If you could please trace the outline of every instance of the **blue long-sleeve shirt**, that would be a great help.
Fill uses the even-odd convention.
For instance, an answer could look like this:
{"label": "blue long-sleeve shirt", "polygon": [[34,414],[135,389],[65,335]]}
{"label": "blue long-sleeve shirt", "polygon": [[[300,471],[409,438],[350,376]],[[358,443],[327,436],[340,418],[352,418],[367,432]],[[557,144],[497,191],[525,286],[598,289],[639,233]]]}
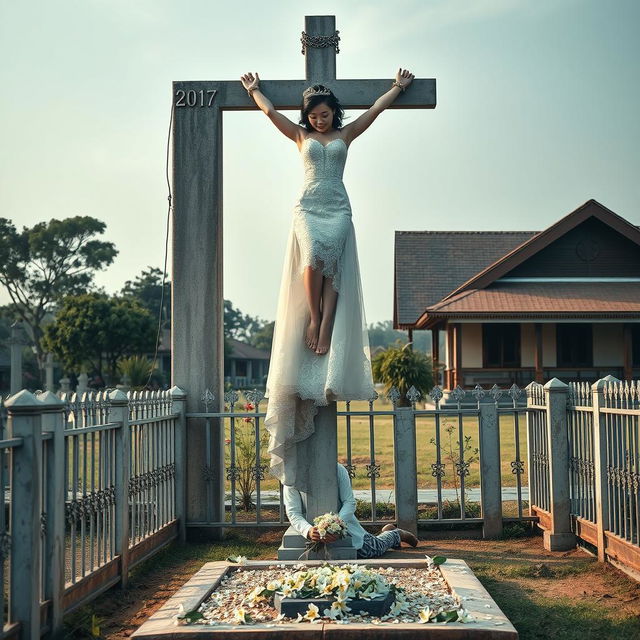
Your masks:
{"label": "blue long-sleeve shirt", "polygon": [[[354,547],[358,549],[362,548],[364,536],[366,532],[355,517],[355,511],[356,503],[348,473],[343,465],[337,464],[339,503],[339,515],[346,525]],[[287,516],[293,528],[304,537],[308,539],[308,534],[313,525],[306,520],[302,498],[298,490],[289,486],[283,486],[283,497]]]}

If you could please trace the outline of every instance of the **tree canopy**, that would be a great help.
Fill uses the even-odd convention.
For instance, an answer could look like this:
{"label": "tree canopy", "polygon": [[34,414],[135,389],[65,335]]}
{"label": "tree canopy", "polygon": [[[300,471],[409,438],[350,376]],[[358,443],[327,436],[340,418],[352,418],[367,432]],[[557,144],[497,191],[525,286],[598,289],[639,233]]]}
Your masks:
{"label": "tree canopy", "polygon": [[[149,310],[153,317],[157,320],[160,313],[160,306],[162,298],[162,284],[163,274],[162,270],[156,267],[149,266],[132,280],[126,281],[124,286],[121,291],[122,297],[133,297],[139,300],[142,305]],[[163,327],[170,324],[171,314],[171,282],[165,276],[164,289],[164,296],[161,322]]]}
{"label": "tree canopy", "polygon": [[124,356],[145,354],[153,350],[155,345],[156,329],[154,318],[137,300],[129,297],[109,297],[103,294],[93,293],[77,296],[68,296],[57,314],[54,322],[46,327],[44,342],[46,348],[54,353],[68,371],[81,371],[85,366],[89,366],[105,378],[105,373],[110,377],[111,381],[115,380],[118,360]]}
{"label": "tree canopy", "polygon": [[48,222],[40,222],[30,228],[25,227],[19,232],[8,218],[0,218],[0,282],[7,290],[13,304],[11,309],[26,324],[35,347],[40,368],[44,367],[43,326],[46,314],[65,296],[82,294],[92,287],[95,272],[111,264],[117,254],[114,244],[96,239],[97,235],[104,233],[106,224],[90,216],[76,216],[62,220],[52,219]]}

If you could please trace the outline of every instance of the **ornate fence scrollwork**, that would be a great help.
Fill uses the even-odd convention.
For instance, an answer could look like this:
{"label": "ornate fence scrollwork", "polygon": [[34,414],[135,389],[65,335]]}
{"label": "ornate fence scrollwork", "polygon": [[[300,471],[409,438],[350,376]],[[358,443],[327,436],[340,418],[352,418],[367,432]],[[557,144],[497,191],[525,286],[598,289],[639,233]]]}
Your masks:
{"label": "ornate fence scrollwork", "polygon": [[432,463],[431,466],[432,471],[431,475],[436,478],[441,478],[445,476],[445,464],[441,463]]}
{"label": "ornate fence scrollwork", "polygon": [[511,473],[515,475],[520,475],[524,473],[524,462],[520,460],[510,461],[511,471]]}
{"label": "ornate fence scrollwork", "polygon": [[374,464],[370,464],[366,465],[367,473],[368,474],[366,474],[368,478],[379,478],[380,476],[380,471],[381,465],[377,463],[372,463]]}

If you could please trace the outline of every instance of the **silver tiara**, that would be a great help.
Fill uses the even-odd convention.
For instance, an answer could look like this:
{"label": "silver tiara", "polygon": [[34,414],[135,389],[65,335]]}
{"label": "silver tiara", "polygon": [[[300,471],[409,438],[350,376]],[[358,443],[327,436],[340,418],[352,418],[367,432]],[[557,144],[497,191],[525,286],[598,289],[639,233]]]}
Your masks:
{"label": "silver tiara", "polygon": [[312,95],[331,95],[331,90],[327,88],[321,89],[314,89],[314,87],[308,87],[303,93],[303,97],[306,97]]}

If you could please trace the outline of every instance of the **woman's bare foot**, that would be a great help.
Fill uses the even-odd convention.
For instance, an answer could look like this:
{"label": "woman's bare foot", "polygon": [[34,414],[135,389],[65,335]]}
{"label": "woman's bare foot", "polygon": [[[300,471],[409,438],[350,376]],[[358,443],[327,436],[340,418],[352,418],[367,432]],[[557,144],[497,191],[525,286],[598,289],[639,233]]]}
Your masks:
{"label": "woman's bare foot", "polygon": [[316,354],[323,355],[328,352],[331,340],[331,331],[332,329],[330,320],[325,321],[324,317],[320,324],[318,336],[317,347],[315,350]]}
{"label": "woman's bare foot", "polygon": [[310,318],[305,334],[305,343],[310,350],[315,351],[318,345],[318,336],[320,327],[320,323]]}

